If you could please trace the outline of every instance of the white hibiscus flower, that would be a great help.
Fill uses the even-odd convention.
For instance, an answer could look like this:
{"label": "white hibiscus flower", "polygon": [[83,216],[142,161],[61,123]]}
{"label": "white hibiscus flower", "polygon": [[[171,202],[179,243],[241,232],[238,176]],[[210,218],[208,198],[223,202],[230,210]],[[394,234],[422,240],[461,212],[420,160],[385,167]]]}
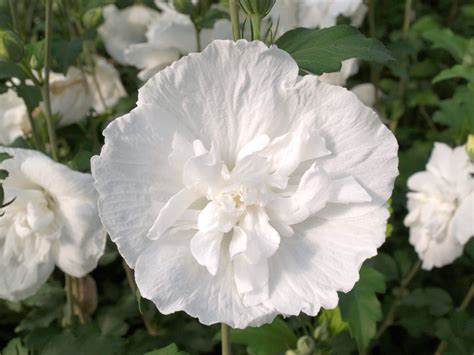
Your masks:
{"label": "white hibiscus flower", "polygon": [[357,27],[362,24],[367,11],[367,7],[362,0],[303,0],[299,1],[291,0],[277,0],[269,15],[274,23],[279,23],[279,33],[281,34],[297,27],[316,28],[321,28],[330,27],[336,25],[338,16],[342,16],[351,18],[351,24]]}
{"label": "white hibiscus flower", "polygon": [[[75,123],[83,119],[92,106],[92,97],[89,89],[87,80],[82,71],[75,67],[70,67],[65,75],[53,72],[50,73],[50,100],[52,113],[59,116],[59,125],[64,126]],[[44,112],[44,105],[42,102],[40,106]]]}
{"label": "white hibiscus flower", "polygon": [[105,59],[106,58],[96,56],[95,59],[95,81],[92,74],[86,74],[86,78],[90,92],[91,90],[92,102],[92,107],[97,113],[101,114],[105,112],[107,108],[110,108],[116,105],[121,98],[127,96],[127,92],[124,88],[120,79],[120,75],[116,68]]}
{"label": "white hibiscus flower", "polygon": [[28,119],[26,106],[21,98],[17,96],[16,92],[12,89],[8,89],[6,92],[0,95],[0,144],[7,145],[11,144],[19,137],[25,136],[32,130]]}
{"label": "white hibiscus flower", "polygon": [[153,301],[161,312],[166,314],[183,310],[206,324],[222,322],[238,328],[270,322],[276,315],[317,314],[320,307],[333,308],[338,303],[337,291],[349,291],[357,280],[360,266],[383,243],[388,212],[386,202],[390,196],[397,173],[397,144],[394,137],[373,112],[345,89],[320,82],[315,76],[298,77],[298,65],[287,53],[275,47],[268,48],[261,42],[234,41],[214,41],[202,53],[189,55],[158,73],[140,89],[137,109],[113,122],[104,132],[106,142],[101,154],[92,161],[93,173],[99,193],[99,206],[103,223],[129,265],[134,268],[137,284],[143,296]]}
{"label": "white hibiscus flower", "polygon": [[[59,125],[64,126],[76,123],[84,119],[91,108],[100,114],[105,112],[107,108],[113,107],[117,103],[119,99],[127,95],[120,79],[119,73],[114,66],[109,63],[103,57],[95,57],[95,81],[91,73],[84,73],[79,69],[75,67],[70,67],[65,75],[53,72],[50,73],[50,96],[52,113],[59,116]],[[40,108],[44,110],[43,103]]]}
{"label": "white hibiscus flower", "polygon": [[9,175],[3,184],[6,202],[14,198],[14,202],[3,210],[4,216],[0,218],[0,298],[16,301],[32,295],[46,281],[56,265],[66,273],[75,277],[82,277],[95,268],[105,246],[106,234],[99,220],[97,206],[97,194],[93,186],[93,180],[90,174],[76,172],[36,151],[0,147],[0,152],[5,152],[14,157],[1,162],[0,168],[8,170]]}
{"label": "white hibiscus flower", "polygon": [[[183,55],[197,51],[196,32],[193,24],[189,17],[176,11],[174,8],[162,1],[157,1],[156,4],[163,11],[158,19],[150,25],[146,34],[147,42],[132,45],[125,51],[125,55],[127,62],[141,70],[138,76],[140,80],[145,81],[164,68],[178,59]],[[216,39],[228,39],[232,38],[230,21],[222,19],[217,21],[212,29],[203,29],[200,34],[201,44],[203,48]]]}
{"label": "white hibiscus flower", "polygon": [[119,63],[123,65],[128,64],[125,55],[125,51],[130,45],[146,41],[145,35],[148,25],[158,18],[161,15],[156,11],[148,7],[140,5],[134,5],[121,10],[114,5],[108,5],[103,8],[104,23],[97,29],[104,42],[106,49],[110,56],[114,58]]}
{"label": "white hibiscus flower", "polygon": [[474,179],[471,175],[474,171],[473,163],[469,159],[464,146],[453,149],[443,143],[435,143],[434,149],[425,170],[415,174],[408,179],[408,188],[413,191],[408,193],[408,207],[409,213],[405,219],[405,225],[410,227],[410,242],[414,247],[423,263],[422,268],[430,271],[433,267],[441,267],[451,263],[462,254],[463,247],[474,234]]}
{"label": "white hibiscus flower", "polygon": [[[319,76],[319,79],[324,82],[335,85],[346,86],[347,81],[350,76],[354,75],[358,72],[359,68],[358,60],[356,58],[352,58],[342,62],[342,66],[340,72],[325,73]],[[367,106],[373,107],[375,103],[376,94],[376,90],[375,86],[371,83],[364,83],[353,86],[350,90]]]}

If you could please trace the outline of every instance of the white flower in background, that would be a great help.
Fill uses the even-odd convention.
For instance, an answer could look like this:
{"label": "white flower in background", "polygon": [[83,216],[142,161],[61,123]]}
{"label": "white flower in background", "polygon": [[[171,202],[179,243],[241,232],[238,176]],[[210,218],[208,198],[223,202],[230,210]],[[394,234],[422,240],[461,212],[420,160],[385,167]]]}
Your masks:
{"label": "white flower in background", "polygon": [[[50,73],[50,100],[52,113],[59,116],[59,125],[64,126],[72,124],[81,120],[85,117],[92,106],[92,97],[88,87],[87,80],[82,71],[74,67],[70,67],[65,75],[53,72]],[[41,102],[40,108],[44,111],[44,104]]]}
{"label": "white flower in background", "polygon": [[149,25],[161,15],[158,12],[148,7],[140,5],[134,5],[121,10],[114,5],[108,5],[103,8],[104,23],[97,29],[102,38],[107,51],[117,62],[123,65],[128,64],[125,57],[125,51],[130,45],[146,41],[145,34]]}
{"label": "white flower in background", "polygon": [[238,328],[270,322],[276,315],[317,314],[320,307],[334,308],[338,301],[337,291],[348,292],[357,280],[362,262],[373,255],[385,239],[386,221],[389,215],[386,203],[391,194],[397,171],[397,144],[393,135],[380,121],[376,114],[345,89],[323,83],[313,76],[298,77],[298,65],[287,53],[275,47],[268,48],[260,41],[218,41],[211,43],[202,53],[189,55],[157,74],[140,89],[137,108],[111,123],[104,133],[106,142],[100,156],[92,159],[92,169],[99,195],[99,207],[103,223],[129,265],[135,269],[136,281],[142,295],[153,301],[164,315],[183,310],[206,324],[222,322]]}
{"label": "white flower in background", "polygon": [[[334,85],[342,86],[346,86],[347,81],[349,77],[357,73],[359,69],[358,61],[354,58],[342,61],[342,66],[340,71],[331,73],[325,73],[319,76],[319,79],[324,82]],[[367,106],[373,107],[375,103],[376,94],[376,90],[375,86],[371,83],[364,83],[353,86],[350,90]]]}
{"label": "white flower in background", "polygon": [[410,229],[410,242],[414,247],[423,263],[422,269],[430,270],[434,267],[441,267],[451,263],[462,254],[463,247],[474,234],[474,179],[471,174],[474,170],[473,164],[469,159],[464,146],[453,149],[443,143],[436,143],[425,171],[419,172],[410,177],[408,181],[408,188],[413,191],[408,193],[408,208],[409,212],[404,222]]}
{"label": "white flower in background", "polygon": [[17,96],[16,92],[12,89],[8,89],[4,94],[0,94],[0,144],[7,145],[11,144],[19,137],[25,136],[32,130],[28,119],[26,106],[21,98]]}
{"label": "white flower in background", "polygon": [[46,281],[56,265],[66,273],[75,277],[82,277],[95,268],[105,246],[106,234],[99,220],[97,206],[97,194],[93,186],[93,180],[90,174],[76,172],[36,151],[0,147],[0,152],[5,152],[14,157],[1,162],[0,167],[9,171],[9,176],[3,183],[6,202],[14,198],[14,202],[3,210],[4,216],[0,218],[0,298],[16,301],[32,295]]}
{"label": "white flower in background", "polygon": [[121,98],[127,96],[127,94],[122,84],[118,70],[103,57],[95,57],[95,81],[92,74],[87,74],[86,76],[88,87],[91,92],[92,100],[92,107],[97,113],[101,114],[105,112],[107,108],[110,108],[116,105]]}
{"label": "white flower in background", "polygon": [[298,1],[292,0],[277,0],[270,14],[272,21],[279,24],[279,35],[296,27],[317,28],[321,28],[330,27],[336,25],[338,16],[351,17],[351,24],[357,27],[362,24],[367,11],[367,7],[362,0],[302,0]]}
{"label": "white flower in background", "polygon": [[[138,76],[140,80],[145,81],[164,68],[180,58],[180,56],[197,51],[196,32],[193,24],[188,16],[177,12],[174,8],[162,1],[157,1],[156,4],[162,11],[158,19],[150,25],[146,34],[147,40],[145,43],[131,45],[125,52],[125,56],[128,63],[140,69]],[[200,34],[201,44],[203,48],[216,39],[228,39],[232,38],[230,21],[222,19],[217,21],[212,29],[203,29]]]}
{"label": "white flower in background", "polygon": [[[80,121],[86,117],[88,112],[92,108],[99,114],[105,112],[107,108],[113,107],[118,101],[122,97],[127,95],[125,90],[120,80],[119,72],[109,63],[103,57],[95,57],[95,69],[96,83],[91,72],[86,74],[76,67],[70,67],[67,72],[66,76],[60,73],[50,72],[50,96],[52,113],[59,116],[59,125],[64,126],[76,123]],[[44,110],[43,103],[40,108]]]}

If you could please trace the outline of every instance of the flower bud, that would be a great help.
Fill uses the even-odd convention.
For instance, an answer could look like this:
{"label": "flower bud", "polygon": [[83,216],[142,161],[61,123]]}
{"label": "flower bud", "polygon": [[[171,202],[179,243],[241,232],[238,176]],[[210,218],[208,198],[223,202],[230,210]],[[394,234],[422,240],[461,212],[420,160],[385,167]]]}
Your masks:
{"label": "flower bud", "polygon": [[470,160],[472,161],[470,162],[474,162],[474,134],[470,134],[468,137],[466,145],[466,150]]}
{"label": "flower bud", "polygon": [[309,336],[304,336],[300,338],[299,338],[297,342],[297,350],[302,354],[311,354],[315,348],[315,342],[313,338]]}
{"label": "flower bud", "polygon": [[19,62],[23,58],[25,51],[24,46],[22,41],[18,35],[12,31],[8,30],[0,30],[0,62]]}
{"label": "flower bud", "polygon": [[173,0],[173,3],[175,10],[183,14],[189,15],[193,14],[194,10],[194,6],[192,0]]}
{"label": "flower bud", "polygon": [[329,337],[329,333],[326,325],[324,324],[322,325],[317,327],[314,331],[313,335],[315,339],[324,340],[328,339]]}
{"label": "flower bud", "polygon": [[90,9],[89,10],[85,12],[82,18],[82,21],[84,25],[87,29],[92,29],[97,27],[103,22],[103,18],[102,9],[98,7]]}
{"label": "flower bud", "polygon": [[241,3],[242,8],[248,16],[259,16],[263,18],[264,17],[268,14],[273,7],[275,3],[275,0],[240,0],[240,5]]}
{"label": "flower bud", "polygon": [[298,351],[292,350],[287,350],[285,353],[285,355],[299,355]]}

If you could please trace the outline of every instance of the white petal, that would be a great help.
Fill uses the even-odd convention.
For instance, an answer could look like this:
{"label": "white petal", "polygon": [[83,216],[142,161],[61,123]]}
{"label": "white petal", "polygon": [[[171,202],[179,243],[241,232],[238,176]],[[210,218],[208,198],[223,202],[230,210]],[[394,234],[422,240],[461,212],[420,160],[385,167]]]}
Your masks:
{"label": "white petal", "polygon": [[99,57],[95,57],[95,65],[94,74],[90,74],[86,76],[87,82],[92,95],[92,106],[96,112],[100,114],[104,113],[107,109],[115,106],[120,98],[127,96],[127,94],[122,84],[118,70],[111,64],[106,61],[105,58]]}
{"label": "white petal", "polygon": [[141,71],[138,76],[141,81],[146,81],[159,71],[179,59],[180,55],[179,50],[172,48],[161,48],[149,43],[141,43],[132,45],[125,50],[125,57],[128,63],[142,70]]}
{"label": "white petal", "polygon": [[146,237],[152,240],[160,238],[168,229],[174,225],[176,221],[180,218],[190,205],[202,196],[198,191],[190,189],[184,188],[171,197],[160,210],[158,216],[149,230]]}
{"label": "white petal", "polygon": [[213,275],[215,275],[219,266],[219,262],[221,251],[221,247],[222,239],[224,234],[220,232],[202,232],[198,231],[191,240],[190,245],[191,252],[193,256],[200,265],[206,266],[207,270]]}
{"label": "white petal", "polygon": [[440,189],[439,184],[440,182],[438,178],[429,171],[423,171],[414,174],[410,176],[407,182],[407,185],[410,190],[424,192],[431,194],[439,193]]}
{"label": "white petal", "polygon": [[263,259],[268,258],[275,253],[278,248],[280,241],[280,237],[277,231],[272,227],[268,221],[268,218],[263,209],[257,209],[252,211],[247,211],[240,221],[239,226],[246,234],[247,238],[247,250],[245,251],[245,255],[249,263],[254,264],[258,263]]}
{"label": "white petal", "polygon": [[138,259],[135,272],[136,281],[143,297],[153,301],[161,313],[168,314],[183,310],[190,315],[198,318],[201,323],[208,325],[222,322],[234,328],[244,328],[248,326],[257,326],[271,321],[276,315],[272,308],[264,305],[249,307],[245,306],[236,288],[232,268],[226,253],[222,254],[218,271],[214,277],[206,269],[199,266],[192,255],[189,246],[192,233],[188,233],[169,238],[164,238],[151,244]]}
{"label": "white petal", "polygon": [[[150,241],[146,236],[164,204],[170,197],[182,189],[180,178],[173,169],[168,168],[168,157],[171,152],[172,140],[175,132],[183,132],[182,136],[190,136],[184,127],[179,127],[173,117],[167,112],[157,108],[144,105],[136,109],[129,114],[112,122],[104,132],[105,138],[105,143],[100,156],[92,159],[92,170],[99,196],[99,207],[102,221],[112,239],[118,246],[121,253],[132,268],[135,263],[136,257],[149,245]],[[156,124],[157,117],[163,120],[160,124]]]}
{"label": "white petal", "polygon": [[357,181],[351,175],[349,177],[338,179],[331,182],[331,184],[328,201],[335,203],[354,203],[369,202],[371,201],[371,197]]}
{"label": "white petal", "polygon": [[[391,194],[395,178],[398,174],[398,145],[394,136],[371,109],[362,104],[352,93],[343,88],[323,83],[311,76],[306,76],[299,82],[300,108],[303,116],[307,117],[310,112],[314,117],[312,125],[322,137],[329,137],[326,141],[327,148],[332,154],[318,160],[318,164],[334,179],[353,176],[372,198],[371,202],[352,204],[345,206],[329,204],[320,212],[321,216],[328,218],[343,218],[363,215],[385,204]],[[303,174],[305,169],[298,169],[294,174]]]}
{"label": "white petal", "polygon": [[235,257],[233,264],[234,268],[235,281],[238,292],[242,295],[244,304],[250,306],[261,304],[269,298],[269,274],[268,263],[266,259],[263,259],[256,264],[249,263],[244,254],[242,254]]}
{"label": "white petal", "polygon": [[269,135],[260,135],[253,139],[245,145],[242,148],[239,152],[236,159],[236,162],[238,162],[247,156],[261,151],[269,144],[270,140],[268,136]]}
{"label": "white petal", "polygon": [[171,113],[209,147],[213,141],[218,142],[222,158],[230,167],[234,164],[236,156],[242,147],[259,135],[266,134],[271,138],[284,134],[293,115],[296,98],[288,97],[287,88],[293,86],[298,77],[298,67],[287,53],[275,47],[268,48],[262,42],[256,41],[250,43],[242,40],[237,42],[217,40],[213,42],[198,55],[192,54],[183,58],[171,66],[161,71],[144,85],[139,91],[138,105],[149,104],[166,110]]}
{"label": "white petal", "polygon": [[234,208],[227,210],[221,205],[215,202],[211,201],[206,206],[200,213],[198,219],[198,227],[201,232],[209,232],[213,231],[217,232],[225,233],[229,232],[235,224],[240,216],[240,213]]}
{"label": "white petal", "polygon": [[246,251],[247,247],[247,236],[245,232],[238,226],[234,226],[232,236],[232,238],[229,245],[229,254],[232,260],[236,255]]}
{"label": "white petal", "polygon": [[123,65],[127,64],[125,56],[125,50],[132,44],[146,41],[145,35],[147,27],[151,22],[159,18],[159,13],[146,6],[138,5],[131,6],[119,11],[115,5],[108,5],[103,8],[104,22],[98,29],[98,32],[102,38],[107,51],[116,61]]}
{"label": "white petal", "polygon": [[470,238],[474,236],[474,192],[472,192],[464,199],[463,199],[456,211],[451,221],[450,229],[449,234],[457,240],[461,245],[465,245]]}
{"label": "white petal", "polygon": [[[268,154],[272,158],[274,167],[277,175],[288,176],[303,162],[317,158],[323,157],[329,155],[330,151],[326,147],[325,139],[313,128],[309,127],[304,120],[307,118],[300,118],[304,121],[293,131],[277,138],[265,149],[264,154]],[[310,119],[314,119],[312,116]]]}
{"label": "white petal", "polygon": [[273,257],[269,259],[270,281],[270,302],[282,313],[286,315],[297,315],[301,309],[310,316],[318,313],[320,307],[329,308],[334,308],[337,304],[338,299],[336,291],[349,292],[359,277],[359,270],[363,262],[368,258],[376,255],[376,249],[383,243],[385,236],[386,220],[389,214],[385,205],[365,216],[340,220],[325,220],[314,217],[296,226],[294,238],[282,238],[280,247]]}
{"label": "white petal", "polygon": [[329,196],[331,182],[328,175],[314,163],[303,175],[295,193],[289,197],[281,197],[272,202],[267,208],[272,222],[277,220],[277,225],[285,231],[290,231],[289,226],[299,223],[305,220],[311,215],[318,211],[325,206]]}
{"label": "white petal", "polygon": [[11,259],[7,263],[4,259],[0,258],[0,268],[4,271],[0,273],[0,298],[15,302],[20,301],[34,294],[47,280],[53,271],[54,267],[54,262],[52,258],[48,258],[47,260],[41,262],[35,259],[33,254],[33,258],[21,263]]}
{"label": "white petal", "polygon": [[371,83],[366,83],[362,84],[356,85],[350,89],[366,106],[372,107],[375,105],[376,97],[379,96],[374,85]]}
{"label": "white petal", "polygon": [[454,238],[445,238],[440,242],[433,239],[428,235],[424,229],[415,227],[410,227],[410,243],[414,245],[419,257],[422,261],[422,268],[425,270],[430,270],[434,267],[442,267],[451,263],[460,256],[462,255],[463,249],[462,245]]}
{"label": "white petal", "polygon": [[62,224],[61,236],[54,253],[55,263],[65,272],[76,277],[81,277],[94,269],[105,248],[106,234],[99,218],[97,206],[98,195],[94,188],[92,176],[74,171],[61,164],[54,162],[46,156],[37,155],[27,159],[21,164],[21,169],[25,176],[42,188],[54,199],[56,213]]}
{"label": "white petal", "polygon": [[18,97],[15,91],[9,88],[6,93],[0,94],[0,144],[7,145],[11,144],[17,138],[30,132],[31,130],[27,114],[27,109],[22,99]]}

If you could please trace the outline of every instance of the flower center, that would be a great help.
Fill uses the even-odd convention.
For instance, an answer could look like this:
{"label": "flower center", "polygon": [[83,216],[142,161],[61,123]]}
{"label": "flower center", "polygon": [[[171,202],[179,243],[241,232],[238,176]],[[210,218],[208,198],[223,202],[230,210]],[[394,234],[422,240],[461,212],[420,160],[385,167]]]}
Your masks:
{"label": "flower center", "polygon": [[13,257],[19,261],[26,260],[30,257],[35,256],[43,257],[49,252],[51,241],[58,238],[60,234],[60,227],[55,216],[53,201],[44,191],[28,189],[9,188],[6,185],[6,191],[8,195],[15,198],[14,202],[6,208],[5,214],[0,220],[0,244],[3,250],[3,255],[6,259]]}

